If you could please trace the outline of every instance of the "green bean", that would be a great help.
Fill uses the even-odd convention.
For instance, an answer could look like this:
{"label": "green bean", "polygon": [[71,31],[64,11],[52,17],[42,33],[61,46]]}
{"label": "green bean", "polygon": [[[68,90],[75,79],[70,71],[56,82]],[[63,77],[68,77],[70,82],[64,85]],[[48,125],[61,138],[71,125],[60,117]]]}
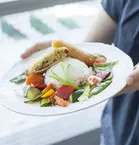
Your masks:
{"label": "green bean", "polygon": [[106,88],[112,83],[112,80],[108,80],[104,82],[103,82],[100,84],[92,88],[91,87],[90,98],[95,95],[99,94],[101,92]]}
{"label": "green bean", "polygon": [[45,107],[49,105],[50,101],[50,98],[44,98],[46,99],[42,99],[40,102],[40,106],[42,107]]}
{"label": "green bean", "polygon": [[119,62],[117,61],[113,61],[115,62],[101,63],[103,64],[98,63],[94,63],[93,66],[95,68],[111,68],[117,64]]}
{"label": "green bean", "polygon": [[25,73],[23,73],[18,76],[11,79],[10,82],[18,84],[22,83],[26,80],[26,76],[27,77]]}
{"label": "green bean", "polygon": [[37,97],[30,99],[26,101],[23,102],[25,103],[31,103],[35,101],[37,101],[41,99],[42,94],[38,95]]}
{"label": "green bean", "polygon": [[112,80],[113,76],[111,72],[107,78],[102,81],[105,81]]}

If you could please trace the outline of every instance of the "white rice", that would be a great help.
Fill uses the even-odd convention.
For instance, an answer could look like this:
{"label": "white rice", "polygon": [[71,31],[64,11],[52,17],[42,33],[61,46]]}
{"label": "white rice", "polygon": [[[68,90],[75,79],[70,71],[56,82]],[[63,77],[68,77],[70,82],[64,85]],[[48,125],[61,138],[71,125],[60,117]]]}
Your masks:
{"label": "white rice", "polygon": [[67,58],[65,59],[61,62],[53,66],[46,72],[45,77],[45,83],[46,85],[52,82],[57,88],[61,86],[61,84],[56,80],[50,77],[52,74],[52,72],[56,73],[58,76],[64,79],[66,79],[64,73],[62,69],[62,63],[65,69],[68,65],[70,65],[69,70],[68,68],[67,74],[71,82],[72,82],[77,85],[79,85],[81,83],[85,82],[87,78],[91,73],[92,75],[92,69],[88,67],[85,63],[79,60],[72,58]]}

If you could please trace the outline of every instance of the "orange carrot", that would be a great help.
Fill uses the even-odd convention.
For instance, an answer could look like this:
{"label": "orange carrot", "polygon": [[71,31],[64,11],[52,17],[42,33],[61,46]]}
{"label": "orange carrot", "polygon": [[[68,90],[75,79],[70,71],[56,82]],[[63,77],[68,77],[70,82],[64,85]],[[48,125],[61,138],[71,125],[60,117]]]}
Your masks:
{"label": "orange carrot", "polygon": [[55,95],[55,91],[54,94],[50,96],[50,98],[54,98],[56,94]]}
{"label": "orange carrot", "polygon": [[56,101],[59,106],[66,107],[69,103],[62,98],[61,98],[57,96],[54,97]]}
{"label": "orange carrot", "polygon": [[42,94],[45,94],[47,92],[51,89],[53,89],[53,83],[50,83],[42,92]]}

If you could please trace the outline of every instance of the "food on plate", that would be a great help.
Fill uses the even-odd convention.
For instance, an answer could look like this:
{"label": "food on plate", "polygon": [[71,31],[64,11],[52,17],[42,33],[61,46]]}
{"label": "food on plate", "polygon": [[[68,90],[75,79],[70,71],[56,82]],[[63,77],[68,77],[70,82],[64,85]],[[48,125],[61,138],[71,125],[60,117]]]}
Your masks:
{"label": "food on plate", "polygon": [[113,79],[113,75],[112,71],[114,66],[118,63],[118,61],[112,62],[107,62],[107,58],[101,54],[90,54],[81,50],[70,44],[59,40],[53,41],[53,50],[49,53],[44,56],[33,64],[27,69],[26,74],[24,73],[10,80],[11,82],[16,84],[24,82],[26,89],[24,93],[24,97],[25,99],[24,103],[33,103],[40,102],[40,107],[55,106],[67,107],[71,103],[82,102],[88,100],[94,96],[98,94],[107,88],[111,84]]}
{"label": "food on plate", "polygon": [[45,74],[45,84],[50,84],[48,83],[54,82],[52,83],[56,86],[54,87],[58,87],[62,84],[60,83],[63,83],[72,87],[78,88],[79,85],[83,83],[85,83],[85,82],[87,78],[92,72],[92,68],[90,66],[90,68],[83,62],[79,60],[74,58],[68,58],[70,57],[66,58],[62,61],[58,63],[57,64],[52,66]]}
{"label": "food on plate", "polygon": [[26,80],[26,84],[29,85],[33,85],[34,87],[42,89],[46,87],[46,84],[44,82],[44,76],[41,74],[32,74],[29,76],[27,76]]}
{"label": "food on plate", "polygon": [[87,52],[79,48],[78,48],[75,46],[63,41],[59,40],[54,40],[52,44],[53,48],[57,49],[63,47],[65,47],[69,49],[69,51],[68,56],[71,57],[75,58],[80,60],[88,65],[92,65],[94,61],[94,55]]}
{"label": "food on plate", "polygon": [[64,47],[62,47],[58,49],[54,49],[49,53],[48,53],[39,60],[35,62],[35,63],[26,70],[26,74],[29,75],[33,74],[33,73],[37,74],[35,73],[41,73],[45,72],[52,66],[58,62],[62,61],[63,59],[67,57],[69,51],[68,48]]}
{"label": "food on plate", "polygon": [[30,99],[34,98],[41,94],[41,92],[38,88],[32,87],[30,87],[27,91],[25,97],[26,97]]}

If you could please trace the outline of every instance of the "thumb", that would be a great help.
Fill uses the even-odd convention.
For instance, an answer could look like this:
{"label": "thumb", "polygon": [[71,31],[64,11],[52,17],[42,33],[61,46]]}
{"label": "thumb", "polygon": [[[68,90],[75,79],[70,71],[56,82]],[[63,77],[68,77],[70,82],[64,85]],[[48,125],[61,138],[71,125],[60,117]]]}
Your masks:
{"label": "thumb", "polygon": [[127,81],[127,85],[132,85],[136,83],[137,80],[138,82],[139,78],[139,64],[136,65],[134,70],[128,78]]}

